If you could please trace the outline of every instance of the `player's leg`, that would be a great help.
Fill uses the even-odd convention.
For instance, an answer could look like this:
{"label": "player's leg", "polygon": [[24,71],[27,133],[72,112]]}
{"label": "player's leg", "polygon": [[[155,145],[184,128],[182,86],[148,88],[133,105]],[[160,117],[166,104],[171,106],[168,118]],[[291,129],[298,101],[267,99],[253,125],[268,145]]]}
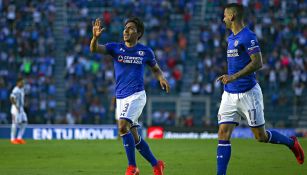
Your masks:
{"label": "player's leg", "polygon": [[277,131],[273,130],[266,130],[264,126],[262,125],[263,126],[255,127],[251,128],[252,131],[254,135],[256,140],[260,142],[276,144],[282,144],[287,146],[290,148],[294,145],[294,141],[290,138],[287,137],[283,135]]}
{"label": "player's leg", "polygon": [[256,139],[260,142],[268,142],[276,144],[284,144],[288,146],[292,145],[293,144],[292,140],[286,137],[275,131],[266,131],[264,126],[265,122],[264,116],[264,112],[263,98],[260,86],[258,84],[249,91],[243,94],[241,100],[239,104],[240,108],[240,112],[242,112],[242,114],[246,119],[253,132]]}
{"label": "player's leg", "polygon": [[151,150],[149,146],[145,140],[141,138],[142,137],[138,134],[137,127],[133,127],[132,126],[131,131],[134,137],[136,145],[136,148],[143,157],[150,163],[153,168],[154,175],[163,175],[164,168],[165,166],[163,161],[159,160],[156,159]]}
{"label": "player's leg", "polygon": [[236,94],[232,94],[225,92],[224,92],[222,96],[222,99],[220,107],[218,113],[218,120],[219,126],[218,137],[217,158],[217,175],[225,175],[227,170],[227,168],[231,155],[231,144],[230,140],[232,132],[236,125],[238,125],[239,121],[240,121],[240,117],[237,112],[237,106],[236,106],[238,98],[237,98]]}
{"label": "player's leg", "polygon": [[136,166],[135,153],[135,142],[132,134],[130,131],[130,129],[131,125],[129,121],[125,119],[119,119],[118,124],[119,134],[122,138],[123,142],[124,149],[125,147],[126,154],[128,161],[128,167],[125,174],[128,175],[138,175],[139,173],[139,171]]}
{"label": "player's leg", "polygon": [[12,144],[19,144],[16,139],[17,124],[18,120],[18,112],[16,108],[14,107],[12,107],[11,110],[12,121],[11,130],[10,136],[11,138],[10,140]]}
{"label": "player's leg", "polygon": [[236,124],[220,124],[219,127],[218,135],[218,139],[217,156],[217,175],[224,175],[226,174],[227,168],[231,155],[231,145],[230,140],[232,132],[236,126]]}
{"label": "player's leg", "polygon": [[17,140],[20,144],[24,144],[26,143],[24,139],[23,141],[23,136],[28,122],[26,113],[24,111],[19,117],[21,118],[21,122],[18,123],[19,127],[19,131],[18,133]]}
{"label": "player's leg", "polygon": [[163,161],[160,161],[156,159],[151,151],[149,146],[144,139],[141,138],[138,133],[137,128],[139,126],[138,121],[138,119],[140,116],[146,103],[146,95],[145,91],[140,91],[142,92],[138,92],[133,95],[133,100],[131,101],[131,105],[128,111],[129,117],[132,120],[133,124],[131,128],[131,131],[134,137],[135,142],[136,144],[136,148],[145,159],[153,166],[153,170],[155,175],[163,175],[164,164]]}
{"label": "player's leg", "polygon": [[16,139],[16,137],[15,139],[17,127],[16,120],[16,115],[12,113],[11,115],[12,117],[11,131],[10,136],[10,140],[12,144],[19,144]]}
{"label": "player's leg", "polygon": [[132,129],[131,127],[131,133],[132,131],[135,140],[136,146],[136,148],[139,152],[152,166],[156,166],[158,162],[157,160],[151,151],[149,146],[146,141],[139,136],[137,129],[137,127],[133,127]]}
{"label": "player's leg", "polygon": [[251,127],[255,137],[259,142],[262,142],[276,144],[281,144],[286,146],[292,150],[295,155],[297,159],[298,163],[302,164],[304,161],[304,152],[302,148],[296,138],[297,137],[290,137],[290,138],[274,130],[266,130],[264,126],[265,122],[264,115],[264,111],[263,98],[260,86],[257,84],[254,88],[249,91],[245,93],[240,102],[240,108],[243,114],[246,118],[250,127]]}
{"label": "player's leg", "polygon": [[135,141],[130,129],[133,123],[134,119],[132,113],[133,115],[133,109],[137,108],[133,102],[135,97],[136,96],[132,95],[123,99],[117,99],[116,102],[117,106],[116,107],[116,114],[118,117],[118,124],[119,134],[122,138],[128,160],[128,167],[126,171],[126,175],[135,175],[139,174],[139,170],[136,166],[135,153]]}
{"label": "player's leg", "polygon": [[130,131],[130,127],[131,125],[127,120],[123,119],[119,119],[118,126],[119,131],[119,135],[122,137],[123,143],[126,153],[128,161],[128,165],[136,167],[135,152],[135,142],[132,134]]}
{"label": "player's leg", "polygon": [[304,152],[300,144],[296,138],[295,136],[290,137],[290,138],[282,134],[277,131],[273,130],[265,130],[265,128],[266,127],[262,126],[257,128],[252,128],[252,132],[253,132],[256,139],[260,142],[270,143],[275,144],[281,144],[287,146],[294,154],[299,164],[303,164],[304,162]]}

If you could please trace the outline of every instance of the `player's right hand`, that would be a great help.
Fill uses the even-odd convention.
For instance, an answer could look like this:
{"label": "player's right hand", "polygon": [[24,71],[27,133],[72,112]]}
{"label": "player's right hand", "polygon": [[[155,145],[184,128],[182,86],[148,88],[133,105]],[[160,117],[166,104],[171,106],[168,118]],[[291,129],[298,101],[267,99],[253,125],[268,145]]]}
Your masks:
{"label": "player's right hand", "polygon": [[100,36],[105,29],[105,27],[104,29],[101,25],[101,20],[97,18],[95,21],[96,22],[92,22],[93,28],[92,27],[93,37],[97,38],[100,37]]}

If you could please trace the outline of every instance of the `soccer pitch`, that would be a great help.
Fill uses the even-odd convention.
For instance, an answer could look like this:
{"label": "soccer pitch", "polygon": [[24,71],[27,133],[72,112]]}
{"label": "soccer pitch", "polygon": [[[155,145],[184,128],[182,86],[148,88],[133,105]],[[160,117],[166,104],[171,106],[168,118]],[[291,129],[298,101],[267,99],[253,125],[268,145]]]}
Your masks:
{"label": "soccer pitch", "polygon": [[[3,175],[124,175],[127,164],[126,156],[120,140],[82,140],[58,141],[54,140],[50,141],[38,141],[28,140],[26,145],[11,145],[8,140],[0,140],[0,148],[1,152],[0,159],[0,174]],[[284,146],[258,143],[254,140],[232,139],[232,156],[230,161],[228,175],[302,175],[307,174],[307,162],[303,165],[298,165],[295,158],[290,150]],[[214,175],[216,172],[216,154],[217,140],[147,140],[157,158],[164,160],[166,163],[165,175]],[[137,162],[141,175],[152,175],[152,170],[149,164],[136,151],[137,157]],[[307,139],[299,139],[305,151],[307,150]]]}

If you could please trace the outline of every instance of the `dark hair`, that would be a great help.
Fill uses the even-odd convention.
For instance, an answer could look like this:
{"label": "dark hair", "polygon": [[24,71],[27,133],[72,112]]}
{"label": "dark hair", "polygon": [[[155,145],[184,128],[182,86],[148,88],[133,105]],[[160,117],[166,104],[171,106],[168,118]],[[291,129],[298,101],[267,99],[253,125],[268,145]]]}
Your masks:
{"label": "dark hair", "polygon": [[138,40],[143,36],[144,32],[144,24],[142,20],[137,17],[131,17],[125,20],[125,26],[130,22],[131,22],[135,23],[137,30],[138,33],[142,33],[141,34],[138,38]]}
{"label": "dark hair", "polygon": [[17,79],[17,83],[18,83],[24,80],[23,77],[18,77]]}
{"label": "dark hair", "polygon": [[244,19],[244,6],[242,4],[234,3],[229,3],[231,4],[227,4],[224,9],[229,9],[235,12],[236,15],[235,15],[237,19],[238,20],[240,21]]}

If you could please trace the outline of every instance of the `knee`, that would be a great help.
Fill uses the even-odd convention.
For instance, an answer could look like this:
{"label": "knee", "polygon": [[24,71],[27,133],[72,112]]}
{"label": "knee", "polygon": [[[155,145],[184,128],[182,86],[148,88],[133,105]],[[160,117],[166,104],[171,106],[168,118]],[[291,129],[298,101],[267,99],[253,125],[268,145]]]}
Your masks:
{"label": "knee", "polygon": [[129,131],[129,124],[126,122],[119,122],[118,129],[120,135],[123,135],[128,133]]}
{"label": "knee", "polygon": [[119,129],[119,134],[122,135],[128,133],[129,130],[127,126],[119,126],[118,131]]}
{"label": "knee", "polygon": [[218,136],[220,140],[229,140],[230,139],[231,131],[228,130],[224,128],[220,128],[218,132]]}

